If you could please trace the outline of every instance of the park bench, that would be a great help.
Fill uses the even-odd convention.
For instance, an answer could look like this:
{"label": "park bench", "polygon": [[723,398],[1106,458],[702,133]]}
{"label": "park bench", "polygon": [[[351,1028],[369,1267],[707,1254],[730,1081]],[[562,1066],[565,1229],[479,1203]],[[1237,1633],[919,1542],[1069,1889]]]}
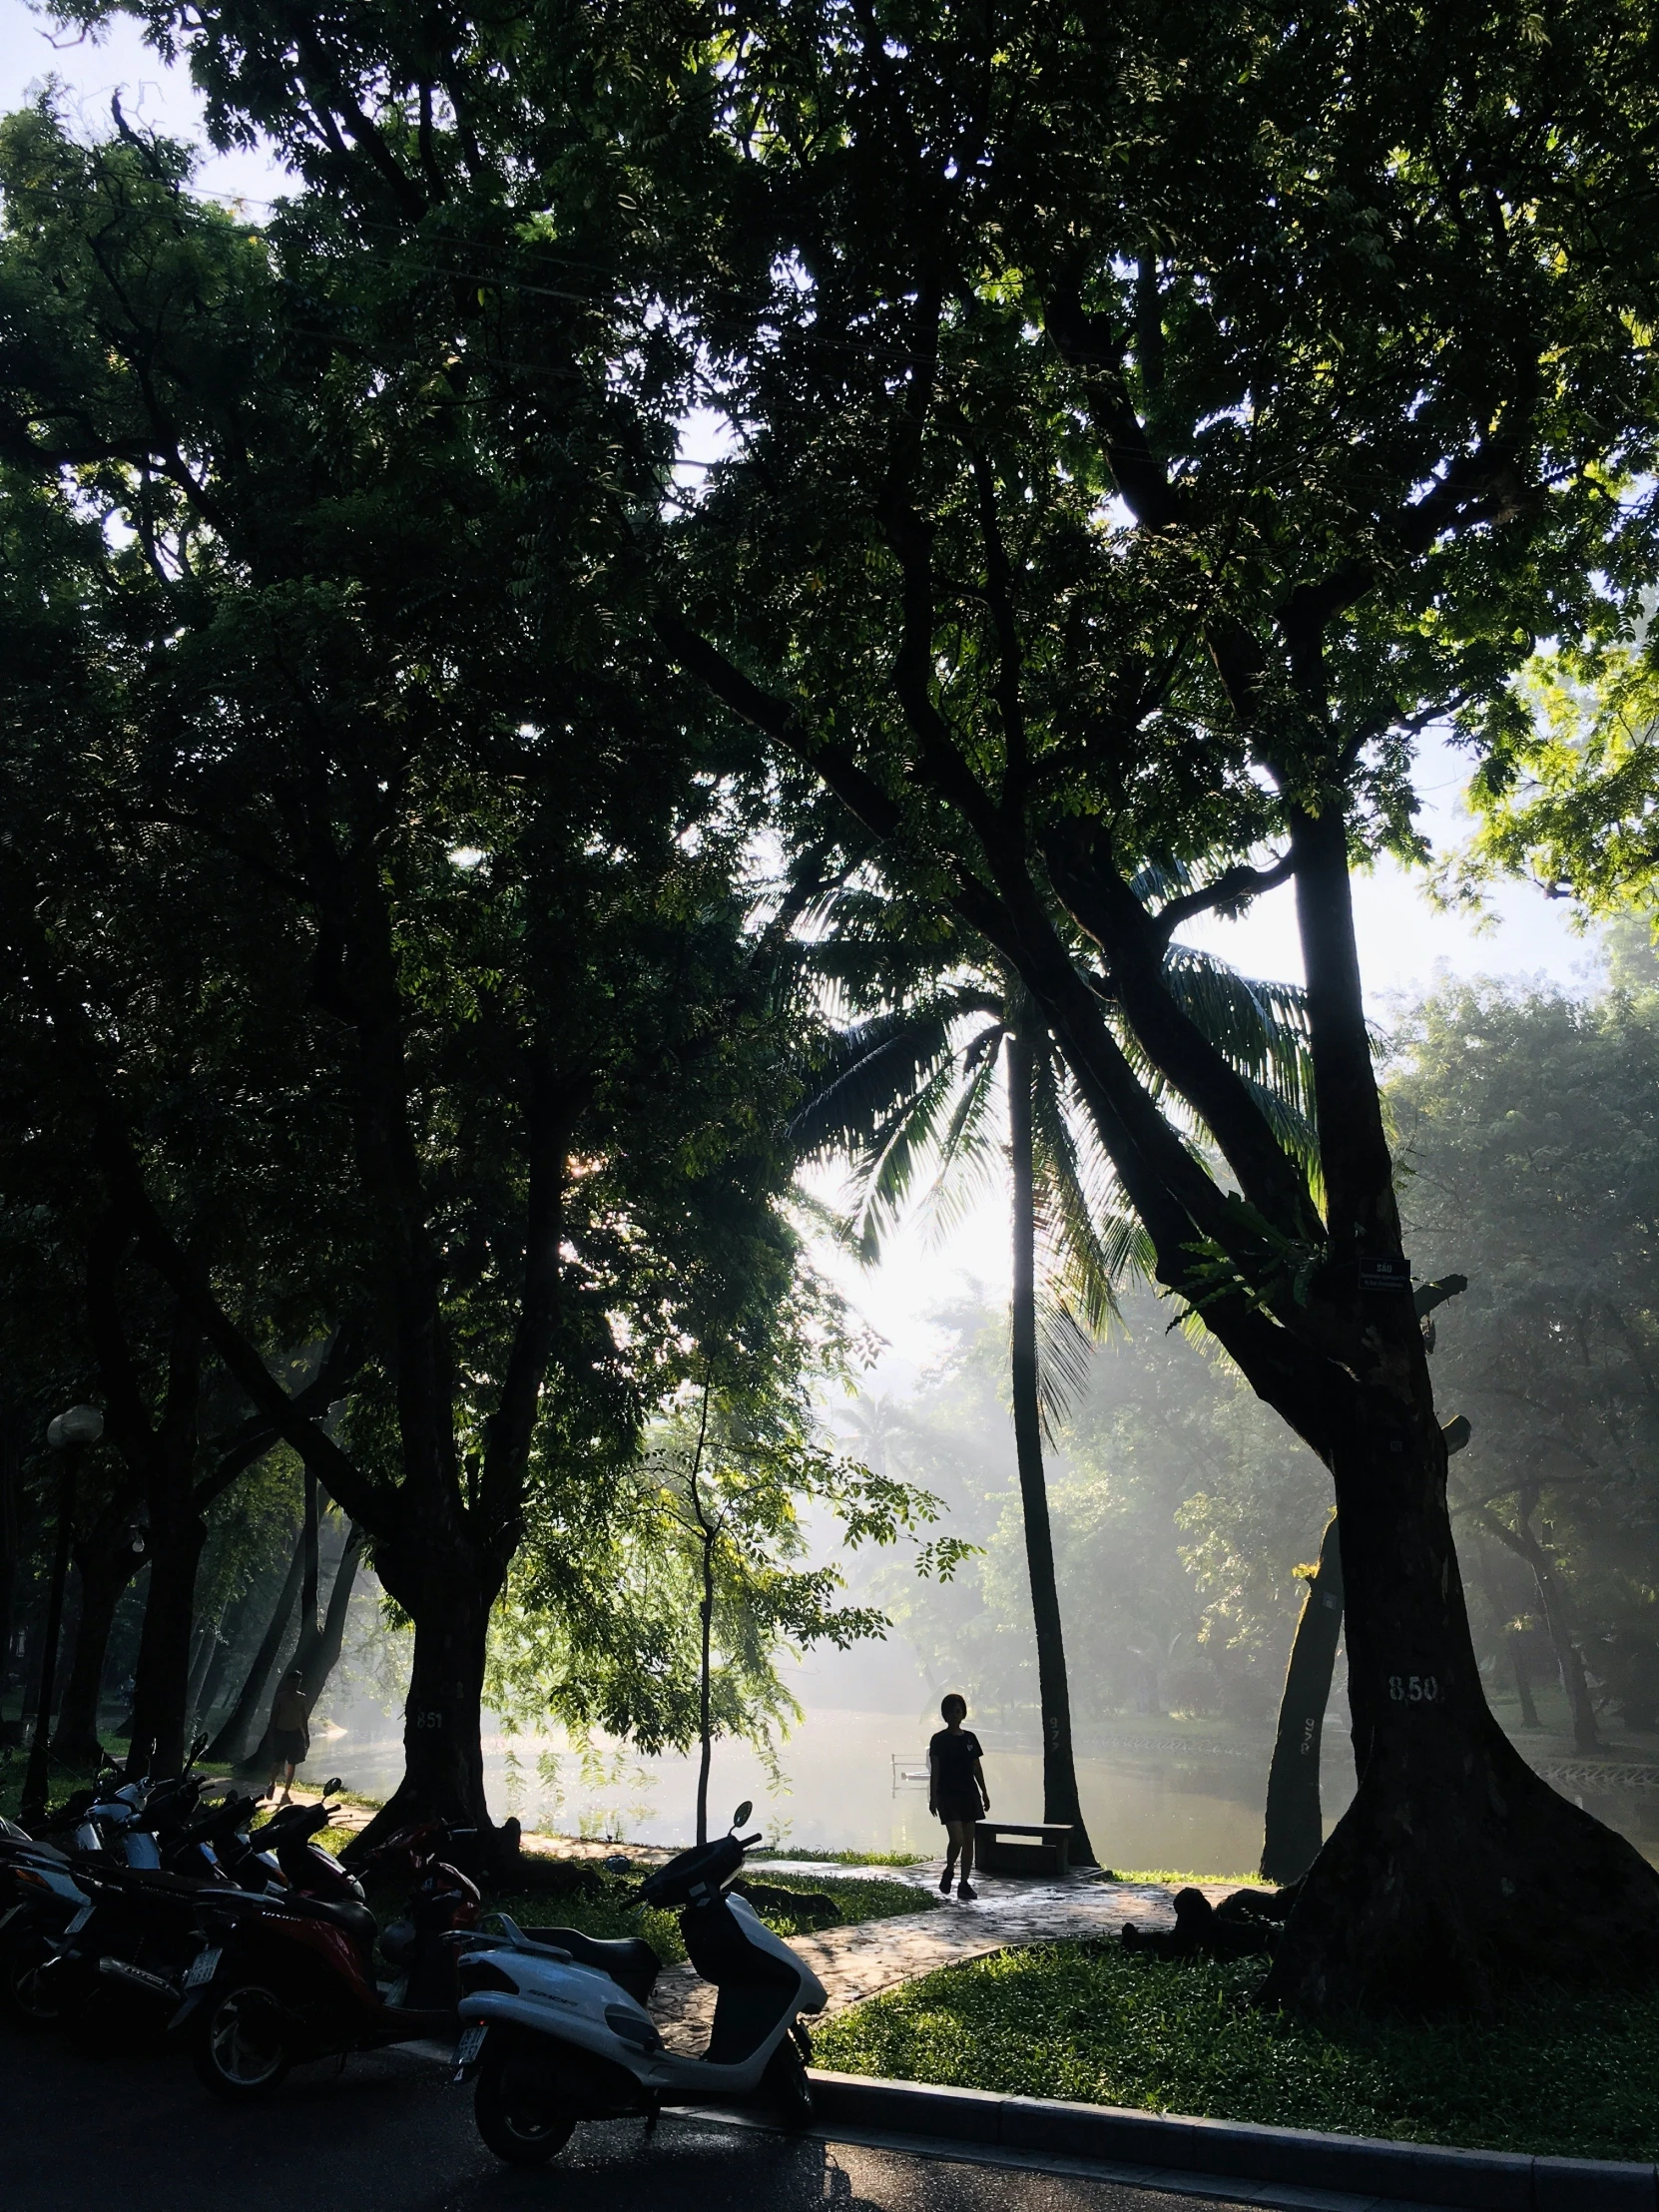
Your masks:
{"label": "park bench", "polygon": [[982,1872],[1023,1876],[1063,1877],[1068,1873],[1071,1824],[1045,1824],[1025,1825],[983,1820],[975,1825],[975,1858]]}

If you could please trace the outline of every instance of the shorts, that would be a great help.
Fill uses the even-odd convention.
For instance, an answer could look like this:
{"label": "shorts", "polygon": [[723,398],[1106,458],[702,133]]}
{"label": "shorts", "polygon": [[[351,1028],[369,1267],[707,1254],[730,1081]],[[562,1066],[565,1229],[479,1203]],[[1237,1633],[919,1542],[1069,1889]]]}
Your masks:
{"label": "shorts", "polygon": [[308,1755],[309,1744],[307,1731],[302,1730],[272,1730],[273,1756],[281,1763],[301,1764]]}
{"label": "shorts", "polygon": [[943,1795],[936,1799],[936,1814],[941,1823],[976,1823],[982,1816],[982,1809],[977,1797]]}

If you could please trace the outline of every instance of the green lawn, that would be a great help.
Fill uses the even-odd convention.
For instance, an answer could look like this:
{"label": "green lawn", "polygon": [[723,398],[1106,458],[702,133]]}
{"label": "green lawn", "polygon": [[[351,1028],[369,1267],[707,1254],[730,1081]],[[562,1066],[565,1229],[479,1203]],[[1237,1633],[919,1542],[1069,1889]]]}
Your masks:
{"label": "green lawn", "polygon": [[1609,1996],[1549,1987],[1510,2004],[1495,2019],[1427,2024],[1362,2021],[1320,2030],[1251,2008],[1261,1962],[1187,1964],[1139,1957],[1114,1942],[1047,1944],[945,1969],[846,2012],[816,2031],[817,2063],[837,2071],[1332,2131],[1515,2151],[1642,2160],[1659,2158],[1659,1994]]}
{"label": "green lawn", "polygon": [[[581,1893],[562,1897],[541,1892],[485,1897],[485,1911],[506,1911],[520,1926],[569,1926],[600,1938],[643,1935],[666,1961],[681,1961],[686,1955],[677,1913],[641,1909],[628,1903],[634,1884],[628,1878],[601,1876]],[[926,1911],[942,1903],[941,1899],[880,1877],[866,1881],[837,1877],[820,1893],[834,1897],[842,1924]],[[836,1924],[768,1907],[759,1909],[768,1925],[787,1937]],[[816,1887],[808,1877],[776,1875],[764,1868],[755,1878],[774,1890],[813,1894]]]}
{"label": "green lawn", "polygon": [[902,1868],[928,1863],[923,1855],[903,1852],[799,1849],[781,1846],[776,1848],[756,1849],[747,1854],[751,1864],[762,1864],[774,1860],[848,1866],[884,1866]]}

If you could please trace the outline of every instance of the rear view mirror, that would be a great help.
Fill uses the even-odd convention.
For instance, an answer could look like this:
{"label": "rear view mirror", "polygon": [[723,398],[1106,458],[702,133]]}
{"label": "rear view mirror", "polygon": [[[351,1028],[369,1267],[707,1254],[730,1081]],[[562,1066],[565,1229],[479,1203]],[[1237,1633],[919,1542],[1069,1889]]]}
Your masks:
{"label": "rear view mirror", "polygon": [[342,1788],[342,1778],[336,1776],[328,1779],[323,1785],[321,1795],[325,1797],[331,1796]]}
{"label": "rear view mirror", "polygon": [[738,1808],[731,1823],[733,1830],[740,1828],[750,1819],[753,1808],[751,1801],[744,1801]]}

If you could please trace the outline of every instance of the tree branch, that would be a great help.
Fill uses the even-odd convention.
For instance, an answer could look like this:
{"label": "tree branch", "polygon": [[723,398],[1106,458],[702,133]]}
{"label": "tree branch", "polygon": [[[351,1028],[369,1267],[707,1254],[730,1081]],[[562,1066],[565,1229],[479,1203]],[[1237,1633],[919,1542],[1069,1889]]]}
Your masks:
{"label": "tree branch", "polygon": [[1240,905],[1289,881],[1295,872],[1295,856],[1289,852],[1271,866],[1260,870],[1243,863],[1225,869],[1209,885],[1166,901],[1150,922],[1159,939],[1167,945],[1177,927],[1197,914],[1222,907]]}

